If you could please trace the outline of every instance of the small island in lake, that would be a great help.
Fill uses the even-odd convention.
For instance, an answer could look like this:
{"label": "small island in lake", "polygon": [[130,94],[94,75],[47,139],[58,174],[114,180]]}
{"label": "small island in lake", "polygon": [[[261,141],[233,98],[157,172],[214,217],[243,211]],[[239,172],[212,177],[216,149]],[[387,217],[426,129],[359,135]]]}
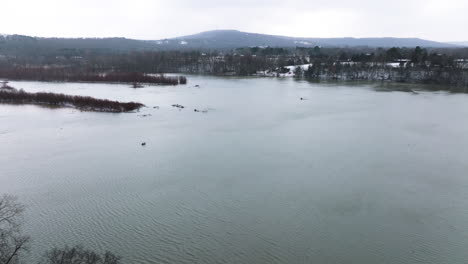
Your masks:
{"label": "small island in lake", "polygon": [[72,107],[84,111],[107,112],[115,113],[128,112],[138,110],[145,105],[144,104],[133,102],[121,102],[104,99],[99,99],[87,96],[77,96],[45,92],[31,93],[26,92],[23,90],[18,90],[8,86],[8,89],[4,89],[2,85],[0,89],[0,103],[17,104],[31,104],[48,106],[59,107]]}

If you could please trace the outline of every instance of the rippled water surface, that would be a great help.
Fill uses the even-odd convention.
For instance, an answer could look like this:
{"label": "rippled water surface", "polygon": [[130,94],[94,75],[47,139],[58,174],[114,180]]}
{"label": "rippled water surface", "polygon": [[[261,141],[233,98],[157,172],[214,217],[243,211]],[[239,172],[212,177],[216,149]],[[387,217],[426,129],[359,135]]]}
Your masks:
{"label": "rippled water surface", "polygon": [[[46,249],[65,244],[81,244],[94,249],[115,251],[129,263],[348,263],[364,264],[387,263],[468,263],[468,95],[421,91],[417,94],[398,91],[383,92],[371,84],[354,85],[316,84],[285,79],[242,79],[191,76],[189,86],[130,89],[127,85],[12,82],[12,86],[30,91],[50,91],[145,103],[148,107],[138,113],[116,114],[82,112],[71,109],[51,109],[28,105],[0,105],[0,193],[16,194],[27,205],[26,232],[33,237],[30,260]],[[187,106],[182,110],[172,108],[172,103]],[[196,114],[195,108],[209,112]]]}

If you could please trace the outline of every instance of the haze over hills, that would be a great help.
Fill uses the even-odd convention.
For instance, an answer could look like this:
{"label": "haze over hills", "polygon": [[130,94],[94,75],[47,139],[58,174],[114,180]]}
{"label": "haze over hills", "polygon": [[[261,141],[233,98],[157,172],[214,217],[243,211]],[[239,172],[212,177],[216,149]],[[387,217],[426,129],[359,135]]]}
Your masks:
{"label": "haze over hills", "polygon": [[87,50],[103,52],[123,52],[143,50],[231,50],[236,48],[258,46],[283,47],[315,47],[313,46],[348,47],[364,46],[373,47],[416,47],[414,46],[441,48],[459,47],[465,43],[444,43],[415,38],[302,38],[270,35],[244,32],[233,30],[212,30],[193,35],[161,40],[138,40],[123,38],[51,38],[33,37],[17,35],[0,35],[0,55],[52,54],[57,51],[76,50]]}
{"label": "haze over hills", "polygon": [[373,47],[417,47],[415,46],[440,48],[441,47],[456,47],[454,44],[431,41],[417,38],[353,38],[349,37],[343,38],[302,38],[281,36],[243,32],[235,30],[216,30],[212,31],[208,31],[193,35],[185,36],[164,40],[156,41],[161,46],[167,48],[179,47],[184,48],[198,48],[229,49],[250,46],[290,47],[310,47],[319,46],[348,47],[364,46]]}
{"label": "haze over hills", "polygon": [[448,43],[453,44],[455,45],[468,47],[468,41],[463,41],[461,42],[450,42]]}

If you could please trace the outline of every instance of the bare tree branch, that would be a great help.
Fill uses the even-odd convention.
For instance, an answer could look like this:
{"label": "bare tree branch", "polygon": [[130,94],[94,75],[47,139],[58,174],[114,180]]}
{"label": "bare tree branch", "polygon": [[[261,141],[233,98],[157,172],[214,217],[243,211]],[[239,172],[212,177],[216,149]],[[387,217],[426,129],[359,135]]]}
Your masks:
{"label": "bare tree branch", "polygon": [[15,264],[19,262],[19,259],[22,252],[27,250],[27,245],[29,241],[29,237],[22,235],[21,228],[22,218],[22,214],[25,208],[18,202],[16,197],[7,195],[0,196],[0,264]]}

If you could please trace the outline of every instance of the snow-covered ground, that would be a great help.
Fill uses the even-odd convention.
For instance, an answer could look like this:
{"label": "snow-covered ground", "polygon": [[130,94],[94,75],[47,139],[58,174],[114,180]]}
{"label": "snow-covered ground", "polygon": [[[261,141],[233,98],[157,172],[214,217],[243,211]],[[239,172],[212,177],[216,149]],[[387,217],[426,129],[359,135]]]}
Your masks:
{"label": "snow-covered ground", "polygon": [[156,42],[158,45],[169,44],[169,41],[167,40],[161,41],[163,40],[158,40],[160,41],[156,41]]}
{"label": "snow-covered ground", "polygon": [[284,67],[290,70],[290,72],[294,72],[295,71],[297,67],[301,67],[303,71],[307,71],[309,68],[310,64],[305,64],[301,65],[296,65],[290,66],[286,66]]}
{"label": "snow-covered ground", "polygon": [[310,64],[304,64],[302,65],[295,65],[285,66],[284,68],[288,69],[289,71],[285,73],[279,73],[277,70],[273,71],[257,71],[256,75],[260,76],[273,77],[293,77],[295,76],[294,72],[296,71],[296,68],[301,67],[301,68],[303,71],[307,71],[309,68]]}
{"label": "snow-covered ground", "polygon": [[398,62],[393,62],[391,63],[386,63],[387,66],[394,68],[400,68],[400,63]]}
{"label": "snow-covered ground", "polygon": [[312,45],[312,43],[305,41],[294,41],[295,44]]}

